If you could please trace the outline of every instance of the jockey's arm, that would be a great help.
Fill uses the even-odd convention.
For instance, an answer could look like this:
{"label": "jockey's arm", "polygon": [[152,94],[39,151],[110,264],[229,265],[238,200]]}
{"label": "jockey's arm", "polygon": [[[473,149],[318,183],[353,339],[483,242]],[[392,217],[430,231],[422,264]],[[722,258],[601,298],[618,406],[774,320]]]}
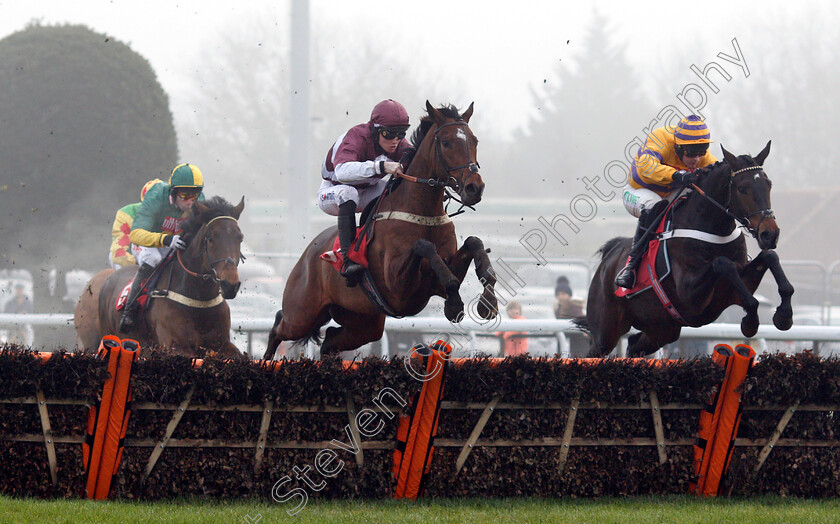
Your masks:
{"label": "jockey's arm", "polygon": [[134,256],[129,252],[129,239],[130,230],[133,219],[126,209],[133,205],[125,206],[117,211],[112,227],[112,241],[110,251],[113,262],[120,265],[132,265],[136,263]]}
{"label": "jockey's arm", "polygon": [[139,246],[150,247],[164,247],[163,238],[169,234],[155,231],[153,229],[159,229],[163,218],[156,215],[160,215],[147,197],[137,211],[129,237],[132,244]]}
{"label": "jockey's arm", "polygon": [[649,184],[653,184],[661,186],[667,186],[673,183],[672,178],[677,169],[661,163],[659,159],[652,153],[639,153],[634,160],[636,171],[644,183]]}
{"label": "jockey's arm", "polygon": [[394,162],[384,155],[381,155],[374,160],[368,161],[349,161],[338,164],[335,168],[335,177],[340,183],[350,184],[372,178],[381,178],[387,174],[394,174],[400,166],[399,162]]}

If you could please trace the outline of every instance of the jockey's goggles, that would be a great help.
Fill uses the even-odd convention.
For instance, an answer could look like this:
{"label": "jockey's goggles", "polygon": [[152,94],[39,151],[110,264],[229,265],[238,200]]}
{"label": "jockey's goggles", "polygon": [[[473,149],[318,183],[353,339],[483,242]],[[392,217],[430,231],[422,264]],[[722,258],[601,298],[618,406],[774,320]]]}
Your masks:
{"label": "jockey's goggles", "polygon": [[402,129],[395,129],[384,127],[380,127],[379,131],[383,138],[387,140],[392,140],[397,138],[401,139],[405,138],[406,134],[406,130]]}
{"label": "jockey's goggles", "polygon": [[708,144],[683,144],[681,147],[683,156],[688,157],[700,157],[705,155],[708,150]]}
{"label": "jockey's goggles", "polygon": [[182,192],[178,191],[180,192],[176,192],[176,197],[182,200],[189,201],[195,200],[199,196],[200,192]]}

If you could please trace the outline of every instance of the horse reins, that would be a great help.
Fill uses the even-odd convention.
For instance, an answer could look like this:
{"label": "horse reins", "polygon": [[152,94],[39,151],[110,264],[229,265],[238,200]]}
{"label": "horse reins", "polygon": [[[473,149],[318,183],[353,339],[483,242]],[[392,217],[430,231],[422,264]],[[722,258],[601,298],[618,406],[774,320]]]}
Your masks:
{"label": "horse reins", "polygon": [[[759,227],[765,218],[774,218],[774,214],[771,208],[760,210],[743,217],[736,216],[731,211],[709,196],[696,184],[692,182],[691,187],[724,213],[739,223],[756,238]],[[756,170],[762,170],[763,166],[748,166],[748,167],[740,169],[732,173],[730,178],[729,191],[730,196],[735,176],[744,172]],[[749,221],[751,217],[761,213],[761,218],[756,228],[752,227]]]}

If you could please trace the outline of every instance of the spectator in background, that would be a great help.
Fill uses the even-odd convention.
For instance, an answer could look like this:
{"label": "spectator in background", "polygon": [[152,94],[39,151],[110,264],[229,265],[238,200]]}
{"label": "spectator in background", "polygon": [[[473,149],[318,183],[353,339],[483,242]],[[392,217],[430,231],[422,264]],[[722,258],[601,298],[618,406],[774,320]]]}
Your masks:
{"label": "spectator in background", "polygon": [[[524,332],[515,332],[510,331],[499,333],[502,337],[504,344],[504,352],[505,356],[517,356],[526,353],[528,349],[528,337],[516,335],[524,335]],[[521,304],[515,300],[511,300],[506,307],[506,311],[509,317],[514,320],[524,319],[522,313]]]}
{"label": "spectator in background", "polygon": [[[554,310],[555,318],[560,319],[565,319],[576,318],[584,316],[583,302],[577,299],[572,299],[572,291],[567,277],[562,275],[557,278],[555,289],[555,299]],[[587,356],[589,351],[589,341],[588,336],[578,332],[567,332],[566,337],[569,343],[569,357],[574,358],[582,358]]]}
{"label": "spectator in background", "polygon": [[[33,310],[32,302],[25,293],[25,287],[23,283],[17,282],[14,287],[14,296],[6,304],[4,308],[4,313],[11,314],[31,314]],[[10,332],[9,343],[23,345],[27,343],[27,337],[29,325],[22,324],[18,324]]]}
{"label": "spectator in background", "polygon": [[555,289],[555,301],[554,308],[555,318],[561,319],[566,318],[574,318],[584,316],[582,305],[579,301],[572,299],[572,291],[567,277],[562,275],[557,278]]}

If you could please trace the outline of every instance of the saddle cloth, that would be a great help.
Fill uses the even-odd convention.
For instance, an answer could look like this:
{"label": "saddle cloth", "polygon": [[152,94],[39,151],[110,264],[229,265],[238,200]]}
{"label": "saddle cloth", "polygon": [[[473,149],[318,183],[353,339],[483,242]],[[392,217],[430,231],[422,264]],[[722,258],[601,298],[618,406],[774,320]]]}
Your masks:
{"label": "saddle cloth", "polygon": [[628,298],[652,288],[654,280],[659,283],[670,274],[671,270],[669,258],[667,252],[667,241],[659,239],[660,234],[671,229],[671,207],[660,222],[648,244],[648,248],[641,261],[637,270],[637,276],[635,284],[632,289],[617,288],[615,292],[616,296]]}

